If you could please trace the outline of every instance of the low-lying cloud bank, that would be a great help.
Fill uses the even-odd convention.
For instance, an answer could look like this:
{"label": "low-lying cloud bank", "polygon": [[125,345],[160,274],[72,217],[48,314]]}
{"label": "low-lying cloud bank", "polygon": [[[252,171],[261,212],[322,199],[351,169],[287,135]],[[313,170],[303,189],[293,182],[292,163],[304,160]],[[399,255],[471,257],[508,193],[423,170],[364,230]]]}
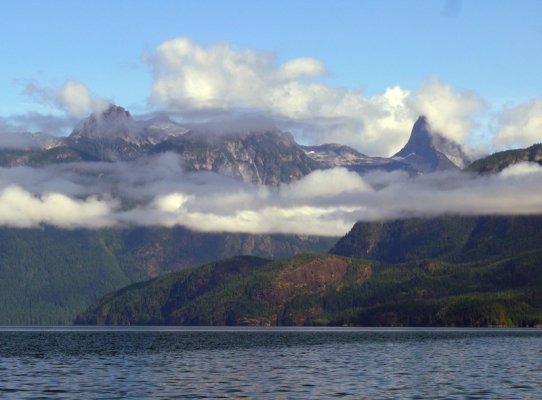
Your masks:
{"label": "low-lying cloud bank", "polygon": [[274,188],[253,185],[212,173],[183,173],[181,159],[176,154],[166,154],[132,163],[87,163],[51,166],[39,169],[22,167],[0,170],[0,226],[37,227],[48,224],[64,228],[86,227],[91,228],[139,225],[150,226],[169,226],[182,225],[195,230],[261,233],[288,233],[333,236],[344,235],[358,219],[367,221],[415,216],[433,216],[447,214],[473,215],[542,213],[542,167],[536,164],[519,164],[506,169],[498,175],[480,177],[458,172],[441,172],[413,178],[399,172],[375,172],[362,177],[343,168],[316,171],[295,183]]}

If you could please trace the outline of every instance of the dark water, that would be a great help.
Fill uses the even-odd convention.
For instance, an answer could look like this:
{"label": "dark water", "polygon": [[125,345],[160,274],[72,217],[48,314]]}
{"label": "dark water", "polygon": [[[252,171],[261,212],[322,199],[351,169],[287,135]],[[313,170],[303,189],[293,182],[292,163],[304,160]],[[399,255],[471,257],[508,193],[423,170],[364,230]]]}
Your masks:
{"label": "dark water", "polygon": [[133,329],[30,329],[2,328],[0,332],[0,399],[104,399],[229,398],[305,399],[316,398],[388,399],[403,398],[451,399],[456,398],[487,399],[542,399],[542,330],[414,330],[332,329],[328,330],[268,329]]}

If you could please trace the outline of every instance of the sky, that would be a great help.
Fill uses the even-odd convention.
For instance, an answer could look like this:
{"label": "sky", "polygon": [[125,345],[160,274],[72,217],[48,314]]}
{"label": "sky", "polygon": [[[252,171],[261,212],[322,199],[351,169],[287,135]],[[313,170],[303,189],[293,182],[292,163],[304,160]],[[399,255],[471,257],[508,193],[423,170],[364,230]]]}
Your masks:
{"label": "sky", "polygon": [[88,2],[51,0],[47,1],[4,1],[0,27],[1,77],[0,130],[46,131],[55,134],[67,134],[76,121],[112,101],[137,115],[164,110],[182,119],[211,115],[210,110],[225,112],[255,111],[273,115],[280,127],[294,132],[305,143],[342,142],[372,155],[391,155],[405,143],[415,118],[423,112],[438,131],[475,150],[487,152],[539,142],[542,120],[542,1],[429,0],[395,1],[332,0],[262,1],[100,1]]}
{"label": "sky", "polygon": [[[474,156],[515,147],[527,147],[542,140],[542,2],[538,0],[507,1],[455,0],[365,1],[361,0],[191,1],[37,1],[3,1],[0,19],[0,149],[27,146],[30,131],[66,136],[81,119],[114,103],[127,109],[137,118],[145,118],[164,111],[181,123],[227,121],[250,117],[249,121],[270,121],[291,133],[303,144],[335,143],[347,144],[368,155],[391,156],[406,143],[416,117],[425,114],[433,130],[460,144]],[[26,167],[0,168],[0,226],[33,227],[50,224],[65,228],[139,225],[184,225],[198,230],[262,233],[288,233],[341,236],[357,221],[449,214],[541,214],[542,165],[517,164],[493,176],[474,177],[455,171],[411,177],[400,172],[377,172],[362,176],[342,168],[315,171],[296,182],[266,188],[211,173],[185,173],[178,156],[167,153],[129,163],[85,163],[34,168]]]}

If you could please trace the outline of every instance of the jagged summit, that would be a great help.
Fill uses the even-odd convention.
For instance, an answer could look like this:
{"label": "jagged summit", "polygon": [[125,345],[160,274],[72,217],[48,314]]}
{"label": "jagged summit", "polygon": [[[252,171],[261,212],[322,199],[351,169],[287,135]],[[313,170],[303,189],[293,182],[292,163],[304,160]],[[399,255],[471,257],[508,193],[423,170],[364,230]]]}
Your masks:
{"label": "jagged summit", "polygon": [[169,137],[181,135],[190,130],[171,120],[166,114],[159,114],[152,118],[147,120],[135,120],[129,112],[122,107],[112,104],[107,108],[100,112],[96,112],[92,114],[78,123],[69,137],[75,139],[123,139],[130,142],[138,143],[146,140],[155,143],[163,140]]}
{"label": "jagged summit", "polygon": [[422,171],[429,172],[437,170],[463,168],[469,163],[470,159],[459,144],[452,140],[445,137],[439,133],[432,130],[430,124],[425,116],[420,116],[417,120],[414,125],[409,139],[405,146],[391,158],[409,163],[417,169]]}
{"label": "jagged summit", "polygon": [[122,107],[111,104],[104,111],[98,112],[92,114],[78,123],[70,135],[71,138],[112,138],[136,136],[138,131],[137,123],[128,111]]}

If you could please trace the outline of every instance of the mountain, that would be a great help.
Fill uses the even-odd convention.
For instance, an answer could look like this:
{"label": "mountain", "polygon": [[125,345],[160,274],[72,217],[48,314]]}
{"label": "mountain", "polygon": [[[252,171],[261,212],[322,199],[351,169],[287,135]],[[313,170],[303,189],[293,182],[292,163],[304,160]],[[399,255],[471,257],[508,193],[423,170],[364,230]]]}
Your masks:
{"label": "mountain", "polygon": [[347,146],[336,144],[327,144],[315,146],[303,146],[305,153],[311,158],[328,168],[340,166],[362,174],[376,170],[383,170],[387,171],[402,170],[414,175],[449,169],[462,169],[472,161],[459,144],[432,130],[425,116],[420,116],[413,126],[409,140],[401,150],[391,157],[371,157],[363,154]]}
{"label": "mountain", "polygon": [[542,324],[542,251],[536,251],[498,262],[485,262],[466,264],[454,264],[437,261],[420,261],[397,265],[390,265],[331,255],[301,255],[288,260],[272,262],[251,258],[234,258],[163,276],[147,282],[130,286],[102,298],[77,317],[75,324],[96,325],[268,325],[401,326],[537,326]]}
{"label": "mountain", "polygon": [[439,170],[452,169],[463,169],[470,162],[469,158],[463,150],[460,145],[436,132],[432,131],[425,116],[420,116],[415,123],[412,130],[411,135],[406,145],[397,153],[391,158],[395,160],[404,162],[421,172],[431,172]]}
{"label": "mountain", "polygon": [[542,165],[542,144],[535,144],[527,148],[503,151],[495,153],[484,158],[475,161],[467,167],[467,171],[483,174],[490,174],[497,173],[509,166],[522,162],[530,162]]}
{"label": "mountain", "polygon": [[103,295],[132,283],[148,279],[170,271],[182,269],[214,260],[244,254],[279,259],[306,252],[326,252],[332,245],[335,239],[289,235],[261,235],[193,232],[184,228],[141,228],[88,230],[82,229],[66,230],[50,227],[39,229],[23,229],[2,227],[0,233],[0,325],[47,325],[70,324],[75,316]]}
{"label": "mountain", "polygon": [[350,147],[338,144],[326,144],[314,146],[302,146],[295,141],[291,134],[269,126],[253,126],[227,129],[218,125],[194,125],[185,127],[160,114],[148,120],[135,120],[128,110],[111,104],[107,109],[93,114],[79,122],[68,137],[49,140],[33,147],[2,149],[0,153],[0,167],[27,166],[38,167],[56,163],[133,161],[149,155],[171,152],[178,154],[182,160],[187,171],[211,171],[255,183],[275,186],[297,180],[315,170],[337,167],[343,167],[361,174],[376,170],[402,170],[412,175],[431,172],[437,170],[462,168],[469,160],[460,145],[431,130],[426,118],[422,116],[415,123],[409,140],[403,149],[390,158],[367,156]]}
{"label": "mountain", "polygon": [[92,114],[78,123],[71,133],[70,138],[75,140],[83,138],[90,139],[113,139],[117,138],[128,139],[137,136],[139,129],[138,125],[129,112],[123,108],[111,104],[108,108],[101,112]]}
{"label": "mountain", "polygon": [[148,120],[135,120],[128,111],[121,107],[110,105],[107,109],[99,113],[95,113],[80,121],[68,137],[60,139],[46,147],[15,149],[4,149],[0,151],[0,166],[6,167],[25,166],[39,167],[57,163],[134,161],[143,157],[168,152],[177,153],[187,171],[211,171],[255,183],[275,186],[297,180],[315,170],[323,168],[321,164],[307,156],[301,146],[297,144],[290,134],[274,128],[267,128],[220,133],[196,125],[190,128],[184,127],[172,121],[165,115],[159,115]]}
{"label": "mountain", "polygon": [[277,129],[270,129],[261,131],[240,132],[233,134],[223,134],[193,130],[181,136],[173,137],[158,143],[148,153],[155,154],[166,152],[173,152],[179,154],[187,171],[212,171],[255,183],[275,186],[297,180],[315,170],[323,168],[319,163],[309,158],[289,133],[283,132]]}
{"label": "mountain", "polygon": [[[64,230],[43,226],[38,229],[0,228],[0,324],[54,324],[70,322],[75,315],[104,294],[129,284],[202,263],[242,254],[280,260],[304,252],[327,252],[334,244],[334,239],[291,235],[259,235],[193,232],[183,228],[136,228],[89,230]],[[87,163],[124,161],[123,167],[128,168],[139,159],[168,152],[178,156],[187,171],[212,171],[253,183],[276,186],[297,180],[315,170],[340,166],[362,173],[376,169],[404,170],[413,175],[447,167],[456,168],[450,161],[463,154],[459,147],[431,131],[425,118],[419,118],[406,145],[394,158],[370,157],[342,145],[300,146],[290,134],[271,127],[234,129],[230,132],[222,132],[196,125],[185,127],[162,115],[146,120],[137,120],[124,108],[112,105],[102,112],[92,115],[78,123],[70,136],[53,140],[41,136],[33,145],[0,149],[0,167],[30,166],[36,168],[62,163],[82,162]],[[447,261],[478,261],[493,256],[494,260],[539,247],[541,227],[536,216],[528,223],[519,222],[522,218],[486,219],[470,218],[427,222],[420,220],[355,225],[350,234],[333,248],[335,253],[393,263],[429,258],[437,258]],[[77,174],[77,165],[68,165],[71,171]]]}
{"label": "mountain", "polygon": [[407,172],[411,175],[416,175],[421,172],[407,163],[390,158],[367,156],[348,146],[347,146],[332,143],[312,146],[301,146],[308,157],[321,164],[323,168],[343,167],[355,172],[362,174],[377,170],[391,171],[398,170],[402,170]]}
{"label": "mountain", "polygon": [[529,250],[542,249],[542,216],[532,216],[450,216],[430,218],[413,218],[379,222],[358,222],[345,237],[339,240],[330,252],[338,255],[364,258],[390,263],[397,263],[423,259],[440,259],[459,262],[467,262],[510,257]]}

